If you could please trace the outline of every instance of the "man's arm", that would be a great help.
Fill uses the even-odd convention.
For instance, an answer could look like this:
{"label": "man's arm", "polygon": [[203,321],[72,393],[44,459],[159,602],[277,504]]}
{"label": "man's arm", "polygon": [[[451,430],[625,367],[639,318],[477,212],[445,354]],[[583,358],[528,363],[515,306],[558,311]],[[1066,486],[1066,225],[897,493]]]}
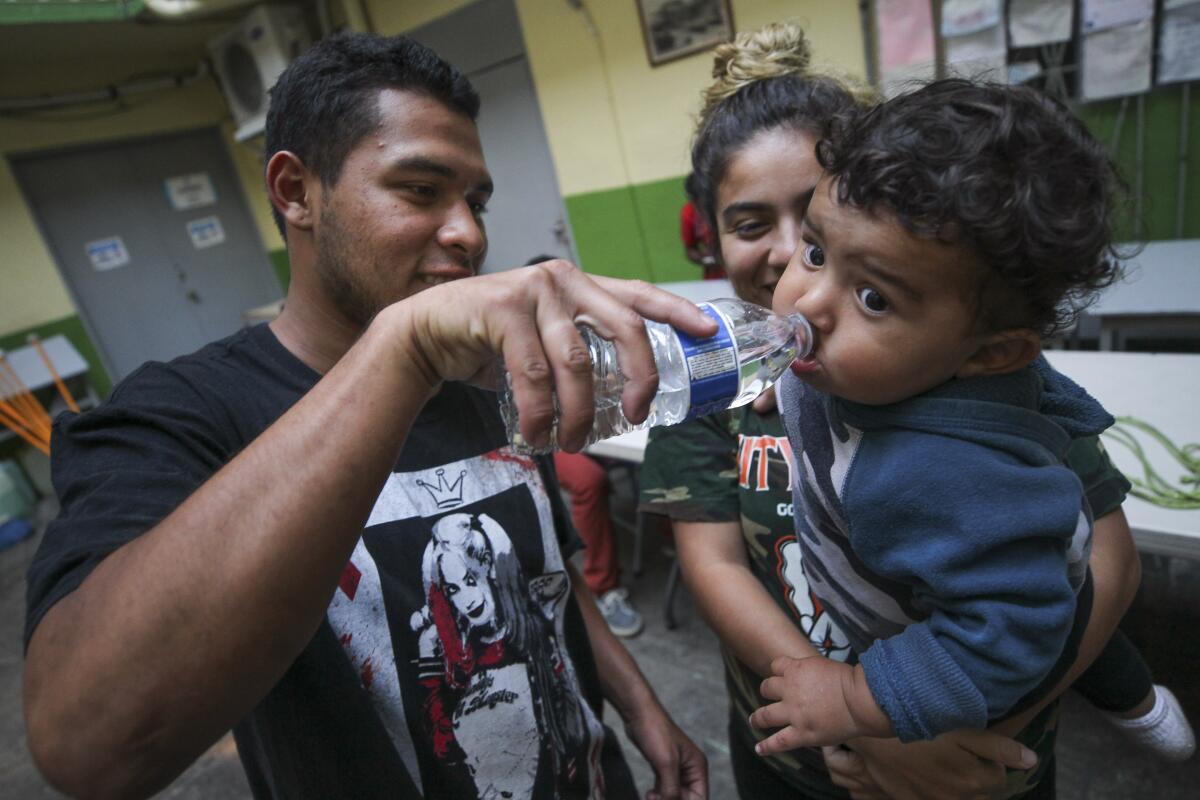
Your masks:
{"label": "man's arm", "polygon": [[650,800],[702,799],[708,796],[707,760],[703,753],[678,727],[666,712],[628,651],[609,629],[581,575],[573,565],[567,564],[574,594],[583,616],[588,637],[594,655],[603,694],[621,716],[629,736],[655,770],[656,784]]}
{"label": "man's arm", "polygon": [[658,382],[640,314],[674,324],[698,335],[712,334],[712,323],[691,304],[637,282],[592,280],[564,261],[434,287],[381,312],[356,344],[307,395],[159,524],[113,553],[76,589],[48,611],[28,641],[24,696],[29,745],[36,762],[53,784],[71,793],[93,796],[146,795],[165,785],[254,707],[295,659],[316,630],[369,512],[413,421],[443,380],[467,380],[491,370],[497,352],[505,354],[526,439],[545,442],[554,410],[553,390],[563,407],[558,439],[565,448],[579,447],[592,421],[591,371],[574,323],[582,317],[615,343],[628,377],[623,404],[631,419],[642,419]]}

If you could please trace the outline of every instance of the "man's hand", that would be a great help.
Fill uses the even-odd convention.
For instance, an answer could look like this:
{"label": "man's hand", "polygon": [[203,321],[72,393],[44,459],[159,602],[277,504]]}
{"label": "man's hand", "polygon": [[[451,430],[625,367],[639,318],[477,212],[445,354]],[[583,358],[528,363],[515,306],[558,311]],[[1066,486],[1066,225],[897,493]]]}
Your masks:
{"label": "man's hand", "polygon": [[1036,766],[1036,754],[1011,739],[988,731],[962,730],[944,734],[931,741],[904,744],[895,739],[862,738],[849,742],[850,750],[839,748],[824,748],[825,761],[835,784],[847,789],[855,800],[872,800],[883,797],[905,800],[966,800],[970,798],[989,798],[1003,794],[1006,788],[1005,767],[1024,770]]}
{"label": "man's hand", "polygon": [[587,349],[575,326],[581,322],[615,344],[625,381],[621,408],[632,422],[644,419],[657,388],[658,377],[642,317],[665,322],[699,337],[715,334],[716,324],[692,303],[641,281],[626,281],[587,275],[566,261],[548,261],[530,267],[461,280],[428,289],[384,311],[381,317],[398,320],[404,349],[396,357],[415,364],[431,388],[444,380],[483,380],[494,369],[497,353],[502,355],[509,371],[523,437],[535,446],[547,445],[557,397],[559,417],[558,442],[563,449],[578,450],[590,429],[593,416],[592,368]]}
{"label": "man's hand", "polygon": [[708,797],[707,762],[705,755],[675,724],[660,706],[656,705],[630,718],[626,724],[626,733],[654,769],[656,777],[655,788],[647,793],[647,800],[704,800]]}
{"label": "man's hand", "polygon": [[761,729],[783,728],[755,746],[759,755],[769,755],[806,746],[836,745],[856,736],[891,735],[890,722],[875,703],[866,684],[861,668],[819,657],[799,659],[781,657],[772,662],[772,676],[763,681],[760,691],[765,699],[779,701],[760,708],[750,716],[750,724]]}

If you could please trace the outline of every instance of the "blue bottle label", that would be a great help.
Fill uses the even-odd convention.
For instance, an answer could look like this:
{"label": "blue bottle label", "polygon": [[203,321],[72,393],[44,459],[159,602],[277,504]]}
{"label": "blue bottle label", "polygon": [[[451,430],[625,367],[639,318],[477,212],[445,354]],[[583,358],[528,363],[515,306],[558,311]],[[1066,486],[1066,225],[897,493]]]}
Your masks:
{"label": "blue bottle label", "polygon": [[718,333],[708,338],[695,338],[681,331],[677,331],[689,373],[690,387],[690,403],[687,419],[697,418],[726,409],[737,395],[739,380],[737,350],[730,321],[718,309],[707,303],[702,303],[698,306],[718,323]]}

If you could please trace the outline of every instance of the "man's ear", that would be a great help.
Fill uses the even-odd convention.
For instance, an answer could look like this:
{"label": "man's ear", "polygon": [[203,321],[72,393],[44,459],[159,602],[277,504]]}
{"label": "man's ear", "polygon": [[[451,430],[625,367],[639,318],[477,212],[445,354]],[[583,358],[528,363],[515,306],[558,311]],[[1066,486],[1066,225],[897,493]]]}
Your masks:
{"label": "man's ear", "polygon": [[304,230],[310,229],[313,223],[314,211],[311,203],[313,195],[312,190],[317,179],[305,166],[299,157],[290,151],[276,151],[267,164],[265,177],[269,199],[276,210],[282,215],[288,226]]}
{"label": "man's ear", "polygon": [[988,335],[957,372],[956,377],[962,378],[1011,373],[1023,368],[1032,362],[1041,353],[1041,337],[1031,329],[1011,329]]}

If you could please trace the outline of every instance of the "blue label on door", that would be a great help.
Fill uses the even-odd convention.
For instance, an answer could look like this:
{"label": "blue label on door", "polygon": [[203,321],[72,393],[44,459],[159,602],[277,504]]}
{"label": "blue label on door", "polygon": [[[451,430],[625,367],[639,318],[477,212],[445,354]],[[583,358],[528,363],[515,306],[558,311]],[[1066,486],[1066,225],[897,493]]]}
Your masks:
{"label": "blue label on door", "polygon": [[700,417],[728,408],[730,402],[737,396],[739,379],[737,351],[728,319],[710,304],[703,303],[698,306],[718,323],[718,333],[708,338],[695,338],[681,331],[677,331],[688,369],[691,390],[688,419]]}

